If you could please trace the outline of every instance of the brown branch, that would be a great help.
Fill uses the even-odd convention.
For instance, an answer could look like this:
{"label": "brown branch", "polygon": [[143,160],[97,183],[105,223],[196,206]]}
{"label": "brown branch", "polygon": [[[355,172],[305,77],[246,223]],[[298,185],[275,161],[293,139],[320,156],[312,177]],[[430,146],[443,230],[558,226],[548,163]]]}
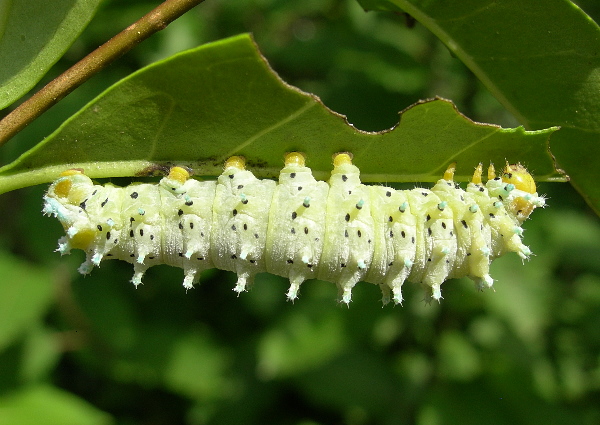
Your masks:
{"label": "brown branch", "polygon": [[138,44],[153,34],[163,29],[174,20],[205,0],[166,0],[152,11],[95,50],[44,87],[0,121],[0,147],[30,123],[80,85]]}

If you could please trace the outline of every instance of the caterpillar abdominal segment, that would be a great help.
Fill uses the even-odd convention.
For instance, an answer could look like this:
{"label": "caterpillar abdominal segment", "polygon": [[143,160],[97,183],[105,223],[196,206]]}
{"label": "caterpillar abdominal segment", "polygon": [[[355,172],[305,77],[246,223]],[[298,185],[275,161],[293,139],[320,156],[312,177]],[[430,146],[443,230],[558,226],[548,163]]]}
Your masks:
{"label": "caterpillar abdominal segment", "polygon": [[243,292],[252,284],[256,274],[264,271],[289,278],[288,300],[296,300],[301,283],[308,279],[319,279],[336,283],[343,303],[350,303],[352,289],[360,280],[380,285],[384,302],[402,303],[402,286],[405,281],[419,282],[430,288],[428,299],[441,300],[441,284],[449,278],[469,276],[481,290],[494,284],[488,270],[491,261],[507,252],[515,252],[525,260],[532,252],[521,242],[521,224],[535,208],[544,206],[544,197],[538,196],[532,176],[520,165],[507,165],[500,177],[491,165],[487,182],[483,184],[481,163],[465,191],[453,182],[455,164],[450,165],[442,178],[430,189],[396,190],[382,186],[361,185],[358,169],[347,152],[334,156],[334,166],[329,182],[315,180],[301,153],[286,154],[278,182],[258,179],[246,169],[243,157],[230,157],[217,181],[199,181],[192,178],[186,169],[176,166],[157,184],[135,184],[125,187],[95,185],[81,170],[67,170],[52,184],[44,197],[44,213],[58,218],[67,234],[59,240],[58,252],[65,255],[74,248],[86,251],[86,260],[78,270],[85,275],[105,259],[121,259],[134,265],[133,283],[138,287],[146,270],[153,265],[164,264],[184,268],[184,288],[193,288],[203,270],[217,268],[235,272],[239,276],[234,291]]}

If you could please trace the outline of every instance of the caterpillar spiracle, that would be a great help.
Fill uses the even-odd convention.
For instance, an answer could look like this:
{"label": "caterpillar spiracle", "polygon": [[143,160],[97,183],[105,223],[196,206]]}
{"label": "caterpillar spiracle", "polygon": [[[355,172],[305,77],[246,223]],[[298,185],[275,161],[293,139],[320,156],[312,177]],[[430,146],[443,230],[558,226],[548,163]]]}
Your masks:
{"label": "caterpillar spiracle", "polygon": [[87,257],[78,270],[86,275],[104,259],[121,259],[134,265],[133,284],[138,287],[147,268],[163,263],[184,269],[184,288],[192,288],[204,269],[217,268],[237,273],[236,293],[244,292],[252,283],[256,274],[264,271],[290,279],[287,299],[296,300],[301,283],[308,279],[319,279],[337,284],[342,302],[349,304],[353,287],[361,280],[379,285],[383,293],[383,302],[402,303],[402,286],[405,281],[421,283],[430,288],[428,299],[441,299],[441,283],[450,278],[469,276],[481,290],[494,284],[489,272],[490,261],[508,252],[515,252],[525,260],[532,252],[522,242],[522,223],[536,207],[544,207],[544,198],[537,194],[534,179],[522,165],[507,165],[500,177],[496,176],[493,166],[489,167],[487,183],[482,184],[482,164],[477,167],[465,191],[453,182],[454,164],[450,165],[442,178],[430,189],[395,190],[384,186],[360,184],[359,171],[347,152],[334,155],[334,167],[328,182],[315,180],[301,153],[287,153],[278,181],[257,179],[245,166],[244,158],[235,155],[226,161],[223,172],[215,182],[194,180],[185,168],[176,166],[157,184],[135,183],[129,186],[97,185],[79,169],[67,170],[51,185],[44,197],[44,213],[58,218],[67,234],[59,240],[58,252],[65,255],[73,248],[84,250]]}

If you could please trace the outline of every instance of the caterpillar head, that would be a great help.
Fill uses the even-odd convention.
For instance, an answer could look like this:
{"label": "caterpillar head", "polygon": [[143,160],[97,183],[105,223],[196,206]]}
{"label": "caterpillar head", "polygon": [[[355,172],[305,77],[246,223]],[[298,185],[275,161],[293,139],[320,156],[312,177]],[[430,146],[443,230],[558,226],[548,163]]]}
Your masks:
{"label": "caterpillar head", "polygon": [[511,185],[515,188],[513,192],[514,197],[508,207],[516,217],[522,220],[526,219],[536,207],[543,206],[543,198],[537,196],[536,185],[532,175],[528,172],[526,168],[520,164],[507,164],[502,173],[502,182]]}

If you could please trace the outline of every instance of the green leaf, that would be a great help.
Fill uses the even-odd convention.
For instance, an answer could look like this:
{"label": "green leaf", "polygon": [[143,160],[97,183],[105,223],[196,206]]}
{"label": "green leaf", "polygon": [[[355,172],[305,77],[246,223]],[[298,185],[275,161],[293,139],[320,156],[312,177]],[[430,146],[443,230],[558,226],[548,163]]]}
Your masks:
{"label": "green leaf", "polygon": [[7,107],[26,93],[41,79],[52,65],[62,56],[91,20],[101,0],[56,0],[50,1],[28,0],[3,0],[0,4],[0,71],[0,109]]}
{"label": "green leaf", "polygon": [[19,369],[22,382],[39,382],[43,379],[46,379],[59,361],[64,351],[64,342],[57,338],[56,330],[43,327],[41,323],[30,327],[28,332],[20,358],[21,361]]}
{"label": "green leaf", "polygon": [[[264,333],[258,349],[258,372],[263,379],[269,379],[280,378],[284,376],[295,375],[325,364],[341,352],[346,344],[341,319],[338,314],[334,313],[319,314],[319,318],[305,314],[307,312],[295,312],[286,317],[285,321],[277,324],[269,331]],[[315,341],[322,341],[316,345]]]}
{"label": "green leaf", "polygon": [[112,419],[105,413],[98,410],[94,407],[76,396],[54,387],[48,386],[36,386],[25,388],[17,392],[0,397],[0,425],[11,425],[15,424],[26,425],[105,425],[113,423]]}
{"label": "green leaf", "polygon": [[480,372],[481,366],[481,360],[478,352],[469,340],[463,333],[456,330],[451,330],[444,333],[440,336],[439,347],[439,373],[451,379],[466,381],[470,380],[477,376]]}
{"label": "green leaf", "polygon": [[208,332],[196,330],[188,333],[177,340],[172,347],[172,352],[163,370],[167,387],[186,396],[202,400],[215,399],[222,396],[227,386],[227,381],[225,376],[230,359],[228,354],[212,340]]}
{"label": "green leaf", "polygon": [[559,165],[571,178],[572,183],[596,211],[600,213],[600,168],[598,164],[600,153],[600,27],[572,2],[565,0],[505,0],[501,2],[493,0],[468,0],[457,3],[438,0],[358,0],[368,10],[374,9],[407,12],[434,33],[481,80],[497,99],[529,129],[539,129],[551,126],[560,126],[561,130],[551,138],[551,149]]}
{"label": "green leaf", "polygon": [[527,133],[523,128],[509,129],[473,122],[459,113],[451,102],[441,99],[421,102],[403,112],[400,124],[391,131],[376,133],[362,132],[351,126],[339,115],[326,108],[319,99],[286,84],[274,74],[248,35],[241,35],[193,49],[143,69],[113,86],[71,118],[43,142],[0,171],[0,192],[55,179],[59,173],[69,168],[82,168],[92,177],[144,175],[173,164],[188,165],[200,175],[219,175],[225,158],[235,154],[244,155],[250,167],[260,177],[277,177],[286,151],[301,151],[307,154],[308,164],[319,178],[327,178],[331,167],[331,154],[342,151],[353,152],[356,165],[361,167],[363,181],[436,181],[451,162],[458,161],[457,180],[466,181],[478,162],[524,162],[540,181],[557,178],[547,147],[548,137],[557,128]]}
{"label": "green leaf", "polygon": [[30,264],[16,258],[6,252],[1,252],[0,257],[0,306],[0,349],[4,348],[20,335],[22,331],[40,318],[46,311],[53,298],[54,287],[52,283],[52,277],[47,271],[35,268]]}

